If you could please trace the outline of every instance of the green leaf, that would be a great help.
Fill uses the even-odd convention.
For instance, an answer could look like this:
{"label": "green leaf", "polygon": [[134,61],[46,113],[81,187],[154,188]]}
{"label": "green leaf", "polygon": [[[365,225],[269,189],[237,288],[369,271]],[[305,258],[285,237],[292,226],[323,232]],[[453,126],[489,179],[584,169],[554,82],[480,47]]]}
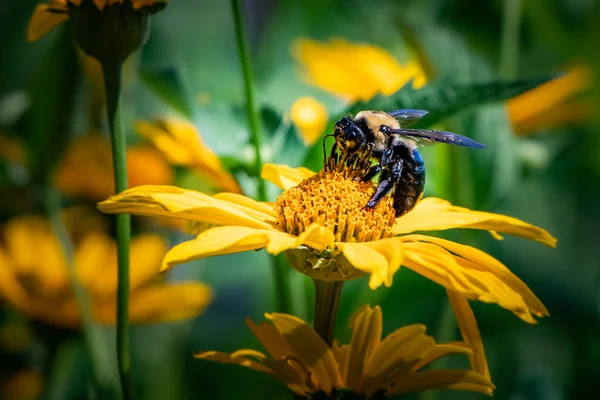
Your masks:
{"label": "green leaf", "polygon": [[[537,77],[507,81],[503,80],[495,80],[478,83],[469,83],[451,82],[446,79],[432,82],[417,90],[408,84],[394,94],[388,97],[379,95],[369,101],[356,103],[347,110],[353,114],[366,109],[388,111],[405,108],[413,108],[429,110],[429,114],[413,126],[423,128],[429,127],[457,113],[468,110],[472,110],[483,105],[498,103],[525,92],[553,78],[552,74]],[[309,151],[304,163],[310,169],[317,170],[321,168],[323,158],[322,143],[320,139]],[[332,123],[346,113],[341,113],[333,119],[326,132],[332,132]]]}
{"label": "green leaf", "polygon": [[190,85],[187,85],[185,76],[180,68],[172,67],[161,69],[140,69],[139,74],[142,82],[156,95],[167,104],[191,120],[194,114],[193,98],[187,89]]}

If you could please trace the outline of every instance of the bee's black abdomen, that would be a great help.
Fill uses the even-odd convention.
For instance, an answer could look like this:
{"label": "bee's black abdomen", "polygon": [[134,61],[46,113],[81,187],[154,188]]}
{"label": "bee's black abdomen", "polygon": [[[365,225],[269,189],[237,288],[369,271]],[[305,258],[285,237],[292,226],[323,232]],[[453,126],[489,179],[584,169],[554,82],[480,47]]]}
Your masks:
{"label": "bee's black abdomen", "polygon": [[416,148],[407,150],[406,154],[403,154],[404,165],[400,181],[396,183],[393,195],[394,199],[394,208],[396,212],[396,217],[404,215],[414,207],[424,191],[425,181],[425,167],[421,156]]}

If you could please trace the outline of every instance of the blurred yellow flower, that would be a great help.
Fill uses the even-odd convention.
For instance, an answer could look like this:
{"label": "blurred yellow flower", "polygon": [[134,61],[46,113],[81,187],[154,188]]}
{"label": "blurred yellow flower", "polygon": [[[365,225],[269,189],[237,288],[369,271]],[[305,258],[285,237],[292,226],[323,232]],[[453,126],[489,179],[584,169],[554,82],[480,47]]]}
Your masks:
{"label": "blurred yellow flower", "polygon": [[230,173],[223,167],[219,158],[203,141],[199,132],[192,123],[174,118],[164,120],[158,119],[152,122],[140,121],[136,122],[136,129],[139,134],[150,141],[157,149],[161,151],[171,164],[183,166],[190,168],[200,176],[208,180],[215,189],[236,193],[242,193],[239,185]]}
{"label": "blurred yellow flower", "polygon": [[25,150],[19,141],[13,138],[4,135],[0,132],[0,160],[6,160],[18,164],[22,165],[26,165],[27,161],[27,155]]}
{"label": "blurred yellow flower", "polygon": [[7,379],[3,380],[2,385],[0,385],[0,398],[14,400],[34,400],[41,399],[44,386],[44,376],[41,372],[33,370],[23,369],[16,372]]}
{"label": "blurred yellow flower", "polygon": [[69,19],[72,7],[80,7],[84,3],[92,1],[101,12],[107,6],[118,4],[131,3],[134,9],[139,10],[145,7],[150,7],[158,3],[165,3],[169,0],[48,0],[48,4],[41,4],[37,5],[27,30],[27,39],[31,42],[35,41],[63,22]]}
{"label": "blurred yellow flower", "polygon": [[371,274],[369,284],[373,290],[383,284],[390,286],[397,270],[404,265],[447,288],[473,299],[498,304],[530,323],[536,322],[533,316],[547,316],[547,310],[527,286],[498,261],[480,250],[436,237],[412,233],[418,231],[430,231],[464,228],[486,230],[499,239],[498,232],[529,238],[554,247],[556,240],[545,230],[508,216],[466,209],[437,198],[425,198],[411,211],[396,219],[390,198],[384,199],[373,209],[363,208],[374,191],[375,183],[354,181],[352,173],[322,170],[318,175],[304,168],[293,168],[268,164],[263,167],[262,177],[285,190],[274,203],[262,203],[240,195],[225,192],[210,197],[202,193],[170,186],[144,186],[133,188],[99,203],[99,210],[108,213],[126,213],[173,218],[219,225],[201,232],[196,239],[179,244],[169,251],[164,259],[162,269],[167,270],[178,264],[205,257],[265,248],[271,255],[285,252],[289,259],[301,257],[306,268],[303,272],[322,280],[345,280]]}
{"label": "blurred yellow flower", "polygon": [[476,372],[467,370],[421,370],[433,361],[454,354],[471,354],[472,350],[465,343],[459,342],[436,344],[433,338],[425,334],[425,326],[418,324],[406,326],[396,330],[382,340],[382,314],[379,307],[372,308],[367,305],[354,312],[349,325],[353,332],[350,344],[340,345],[336,342],[331,349],[316,332],[303,321],[292,315],[275,313],[264,315],[273,324],[263,323],[258,325],[247,319],[248,326],[261,343],[270,357],[258,351],[247,349],[239,350],[229,354],[215,351],[206,351],[196,354],[195,358],[240,365],[270,375],[283,383],[298,396],[308,396],[321,391],[328,395],[340,389],[350,389],[356,394],[370,398],[376,394],[390,396],[417,391],[447,389],[472,391],[491,395],[494,387],[488,378]]}
{"label": "blurred yellow flower", "polygon": [[324,43],[308,39],[299,39],[292,44],[292,54],[304,69],[304,76],[310,83],[319,88],[352,102],[360,100],[368,100],[377,94],[382,94],[388,96],[394,93],[412,80],[412,84],[415,89],[423,87],[427,81],[424,71],[418,63],[414,61],[401,64],[383,48],[370,44],[350,42],[344,39],[332,39]]}
{"label": "blurred yellow flower", "polygon": [[[11,220],[3,227],[4,239],[0,248],[0,297],[25,314],[53,325],[76,328],[80,326],[80,315],[70,283],[65,256],[47,220],[37,217],[24,217]],[[166,243],[158,235],[146,234],[135,237],[131,242],[130,303],[130,318],[133,323],[150,323],[190,318],[200,313],[211,301],[210,287],[198,282],[163,283],[156,281],[161,260],[166,250]],[[104,233],[90,231],[76,243],[73,261],[77,276],[90,298],[95,320],[104,324],[114,323],[115,318],[117,279],[117,255],[115,242]]]}
{"label": "blurred yellow flower", "polygon": [[[56,170],[56,184],[60,191],[70,197],[81,197],[96,200],[105,198],[114,193],[114,179],[110,144],[106,137],[98,132],[90,132],[73,140],[63,159]],[[162,154],[153,148],[140,146],[128,148],[127,153],[128,181],[131,187],[146,184],[164,185],[173,183],[173,172]]]}
{"label": "blurred yellow flower", "polygon": [[574,67],[566,74],[539,86],[509,100],[507,104],[509,117],[516,133],[523,135],[532,133],[544,128],[554,127],[580,121],[592,115],[592,105],[590,99],[575,99],[575,97],[589,87],[591,82],[591,72],[584,67]]}
{"label": "blurred yellow flower", "polygon": [[328,113],[326,107],[314,98],[307,96],[303,96],[296,100],[293,104],[290,111],[292,121],[296,126],[305,144],[310,145],[314,144],[321,136],[327,125],[328,119]]}

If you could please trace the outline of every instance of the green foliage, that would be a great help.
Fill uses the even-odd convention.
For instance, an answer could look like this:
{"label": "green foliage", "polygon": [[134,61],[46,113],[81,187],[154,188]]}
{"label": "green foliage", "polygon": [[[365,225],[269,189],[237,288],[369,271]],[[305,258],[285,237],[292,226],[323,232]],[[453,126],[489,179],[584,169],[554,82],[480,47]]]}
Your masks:
{"label": "green foliage", "polygon": [[194,105],[191,94],[189,92],[188,85],[181,69],[179,68],[172,67],[157,70],[147,69],[140,69],[139,76],[151,91],[159,97],[162,101],[190,119],[194,117]]}
{"label": "green foliage", "polygon": [[41,182],[45,180],[48,172],[55,164],[62,154],[71,137],[72,119],[75,103],[78,79],[80,73],[77,57],[68,30],[63,29],[48,50],[34,73],[30,86],[31,105],[25,117],[25,141],[28,147],[31,172],[34,181]]}

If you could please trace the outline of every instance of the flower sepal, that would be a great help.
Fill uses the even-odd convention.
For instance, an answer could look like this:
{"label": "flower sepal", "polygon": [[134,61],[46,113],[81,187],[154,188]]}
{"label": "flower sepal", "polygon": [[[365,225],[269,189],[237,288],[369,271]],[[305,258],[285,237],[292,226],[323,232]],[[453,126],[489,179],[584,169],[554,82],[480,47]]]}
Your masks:
{"label": "flower sepal", "polygon": [[367,273],[353,266],[342,253],[326,249],[318,254],[312,249],[304,245],[296,248],[285,251],[284,254],[290,265],[297,271],[314,279],[328,282],[339,281],[345,281],[358,279],[368,274]]}
{"label": "flower sepal", "polygon": [[[99,9],[92,0],[83,0],[79,6],[68,5],[71,17],[75,40],[83,51],[103,63],[123,63],[131,54],[142,46],[148,38],[150,21],[149,16],[153,9],[147,7],[136,9],[132,2],[115,3]],[[164,6],[164,3],[155,3],[153,7]]]}

